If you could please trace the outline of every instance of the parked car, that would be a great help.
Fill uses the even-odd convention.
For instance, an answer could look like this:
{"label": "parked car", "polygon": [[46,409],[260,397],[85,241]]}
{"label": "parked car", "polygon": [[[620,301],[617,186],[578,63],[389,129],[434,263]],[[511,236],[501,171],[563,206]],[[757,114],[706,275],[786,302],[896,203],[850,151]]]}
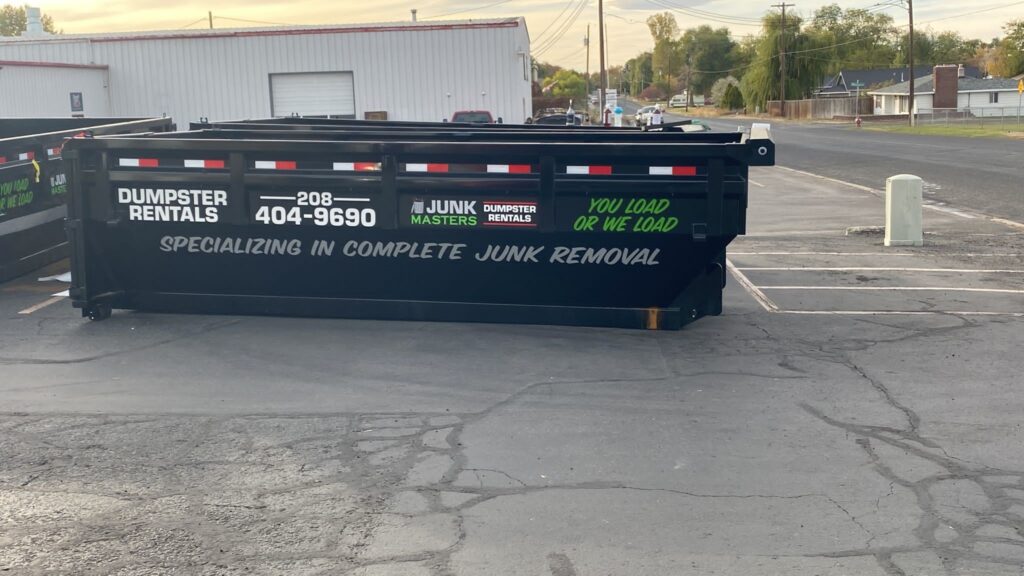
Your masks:
{"label": "parked car", "polygon": [[[567,125],[567,115],[563,113],[561,114],[553,114],[540,117],[534,120],[534,124],[553,125]],[[574,125],[580,125],[583,123],[583,116],[577,113],[574,117]]]}
{"label": "parked car", "polygon": [[656,107],[654,104],[650,106],[645,106],[640,108],[634,115],[635,123],[637,126],[641,126],[646,125],[649,117],[654,111]]}
{"label": "parked car", "polygon": [[451,121],[454,122],[481,124],[487,124],[494,123],[494,119],[490,112],[485,110],[468,110],[466,111],[458,111],[453,114]]}
{"label": "parked car", "polygon": [[668,107],[672,108],[677,107],[682,107],[686,105],[686,98],[684,94],[678,94],[671,97],[668,103]]}

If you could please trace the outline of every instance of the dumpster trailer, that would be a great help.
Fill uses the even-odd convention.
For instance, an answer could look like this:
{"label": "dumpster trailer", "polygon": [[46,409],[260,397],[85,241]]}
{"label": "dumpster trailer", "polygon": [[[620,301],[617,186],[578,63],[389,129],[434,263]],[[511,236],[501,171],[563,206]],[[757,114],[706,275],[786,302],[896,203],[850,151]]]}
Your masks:
{"label": "dumpster trailer", "polygon": [[484,128],[443,124],[400,126],[307,119],[299,121],[225,123],[187,132],[123,137],[74,138],[64,149],[70,168],[69,235],[72,247],[72,303],[92,320],[107,319],[113,309],[195,313],[260,314],[388,319],[532,323],[675,329],[696,319],[722,312],[726,245],[745,230],[748,166],[774,164],[772,140],[735,133],[686,133],[674,131]]}
{"label": "dumpster trailer", "polygon": [[161,132],[173,129],[170,119],[43,118],[39,119],[0,119],[0,248],[0,283],[69,256],[68,243],[64,228],[67,181],[61,149],[66,139],[77,134],[122,134],[136,132]]}

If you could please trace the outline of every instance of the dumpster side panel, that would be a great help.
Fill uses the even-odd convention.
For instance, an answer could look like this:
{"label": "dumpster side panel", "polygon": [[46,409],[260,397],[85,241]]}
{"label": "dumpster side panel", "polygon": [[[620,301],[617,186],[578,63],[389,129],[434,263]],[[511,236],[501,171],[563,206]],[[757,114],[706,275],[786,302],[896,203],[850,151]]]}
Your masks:
{"label": "dumpster side panel", "polygon": [[72,224],[75,234],[73,303],[91,317],[104,317],[111,308],[239,314],[280,314],[369,318],[548,323],[674,329],[700,317],[721,313],[725,246],[745,228],[746,166],[729,155],[736,144],[651,148],[652,155],[635,155],[628,145],[588,150],[585,146],[499,147],[483,143],[458,149],[430,142],[409,144],[317,143],[212,144],[190,149],[187,142],[97,140],[74,143],[82,158],[74,163]]}

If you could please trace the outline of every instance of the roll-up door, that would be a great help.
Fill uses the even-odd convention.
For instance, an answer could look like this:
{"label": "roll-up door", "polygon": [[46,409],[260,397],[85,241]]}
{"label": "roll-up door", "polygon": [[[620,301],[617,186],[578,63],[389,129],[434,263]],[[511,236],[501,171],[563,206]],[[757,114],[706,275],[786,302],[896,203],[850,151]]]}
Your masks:
{"label": "roll-up door", "polygon": [[323,72],[321,73],[283,73],[270,75],[272,115],[277,117],[297,115],[304,116],[334,116],[355,118],[353,73],[349,72]]}

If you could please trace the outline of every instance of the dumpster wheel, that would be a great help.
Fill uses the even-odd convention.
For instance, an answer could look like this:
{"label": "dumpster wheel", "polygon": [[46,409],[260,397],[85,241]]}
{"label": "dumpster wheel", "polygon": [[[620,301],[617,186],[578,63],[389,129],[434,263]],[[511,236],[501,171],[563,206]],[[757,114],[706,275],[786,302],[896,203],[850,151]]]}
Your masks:
{"label": "dumpster wheel", "polygon": [[95,321],[99,321],[104,320],[110,317],[112,313],[112,306],[108,303],[97,303],[87,309],[87,315],[90,320]]}

